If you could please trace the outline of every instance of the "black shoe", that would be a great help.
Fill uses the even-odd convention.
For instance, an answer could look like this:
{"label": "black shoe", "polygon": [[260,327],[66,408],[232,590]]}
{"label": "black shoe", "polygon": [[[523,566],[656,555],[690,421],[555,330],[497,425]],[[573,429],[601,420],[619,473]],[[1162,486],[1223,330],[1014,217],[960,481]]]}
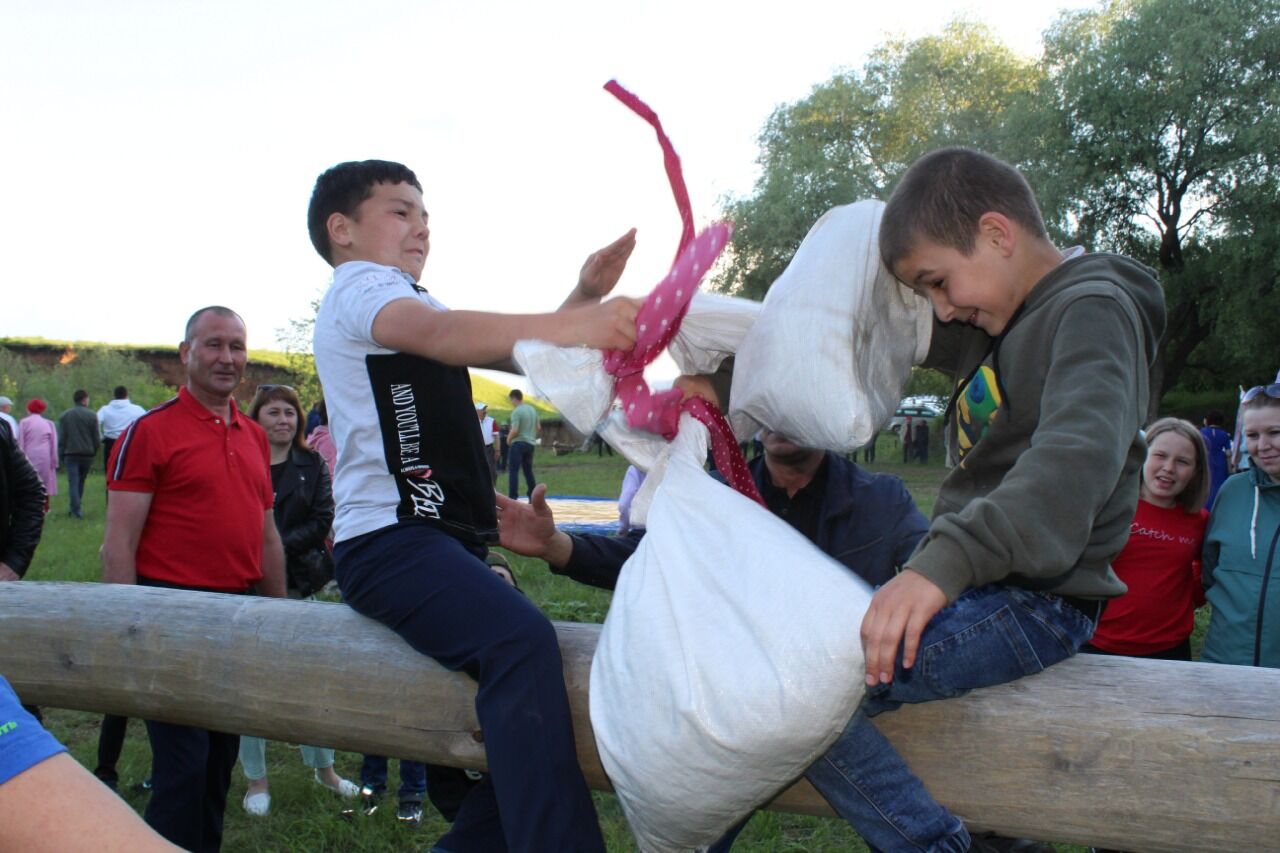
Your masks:
{"label": "black shoe", "polygon": [[118,775],[114,772],[107,774],[108,773],[99,774],[95,772],[95,777],[103,784],[111,790],[118,793]]}
{"label": "black shoe", "polygon": [[153,787],[151,778],[147,778],[131,787],[131,791],[135,794],[148,794],[152,791]]}
{"label": "black shoe", "polygon": [[398,807],[396,816],[399,823],[410,828],[416,828],[420,825],[423,815],[423,810],[421,802],[407,801],[401,801]]}

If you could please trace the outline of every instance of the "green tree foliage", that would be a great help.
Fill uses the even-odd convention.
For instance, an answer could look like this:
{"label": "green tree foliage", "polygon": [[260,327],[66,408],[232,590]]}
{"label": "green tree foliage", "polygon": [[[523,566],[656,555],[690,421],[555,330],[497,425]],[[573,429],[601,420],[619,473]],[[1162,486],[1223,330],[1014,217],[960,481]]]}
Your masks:
{"label": "green tree foliage", "polygon": [[54,417],[72,405],[74,390],[85,389],[90,395],[90,406],[96,408],[110,401],[115,386],[123,385],[128,388],[131,400],[146,408],[152,407],[173,396],[174,390],[157,380],[150,365],[126,352],[107,348],[88,348],[77,350],[74,358],[52,367],[44,367],[10,350],[0,347],[0,394],[15,400],[14,416],[25,414],[25,402],[35,398],[43,399],[49,408],[45,415]]}
{"label": "green tree foliage", "polygon": [[815,87],[806,99],[776,108],[759,136],[761,173],[750,196],[725,200],[726,213],[736,224],[730,259],[714,283],[719,290],[759,299],[785,267],[813,222],[830,207],[864,198],[883,197],[905,168],[920,154],[942,145],[965,144],[999,151],[1006,114],[1016,113],[1037,90],[1040,75],[1036,65],[1000,44],[985,26],[955,21],[939,35],[912,40],[893,40],[876,49],[861,69],[844,72]]}
{"label": "green tree foliage", "polygon": [[276,335],[278,343],[283,347],[287,360],[287,368],[294,376],[294,386],[304,406],[308,408],[324,395],[318,377],[312,352],[312,343],[315,321],[321,302],[321,297],[317,296],[309,303],[310,312],[305,317],[289,319],[287,328],[277,329]]}
{"label": "green tree foliage", "polygon": [[[1274,240],[1275,226],[1256,215],[1268,207],[1274,220],[1276,176],[1280,160],[1280,4],[1273,0],[1113,0],[1097,9],[1065,13],[1046,35],[1040,133],[1021,136],[1043,145],[1024,165],[1060,230],[1075,233],[1087,245],[1130,253],[1159,266],[1166,288],[1169,327],[1162,345],[1163,391],[1177,384],[1198,348],[1213,336],[1221,318],[1235,348],[1256,335],[1245,320],[1250,306],[1275,285],[1274,243],[1260,245],[1258,237]],[[1257,272],[1258,255],[1271,257],[1270,275]],[[1250,255],[1249,270],[1239,269],[1240,252]]]}
{"label": "green tree foliage", "polygon": [[1280,245],[1280,0],[1106,0],[1092,9],[1064,13],[1046,34],[1044,56],[1038,63],[1015,56],[980,26],[955,22],[934,37],[886,42],[860,69],[842,73],[815,87],[807,98],[775,109],[760,135],[760,176],[750,196],[725,200],[725,213],[737,223],[731,258],[714,284],[723,290],[759,299],[785,267],[809,227],[827,208],[863,197],[884,197],[907,165],[922,153],[947,144],[973,145],[1018,165],[1035,188],[1052,235],[1058,242],[1126,253],[1157,268],[1166,292],[1169,328],[1161,346],[1162,393],[1183,382],[1190,390],[1261,381],[1279,367],[1274,330]]}

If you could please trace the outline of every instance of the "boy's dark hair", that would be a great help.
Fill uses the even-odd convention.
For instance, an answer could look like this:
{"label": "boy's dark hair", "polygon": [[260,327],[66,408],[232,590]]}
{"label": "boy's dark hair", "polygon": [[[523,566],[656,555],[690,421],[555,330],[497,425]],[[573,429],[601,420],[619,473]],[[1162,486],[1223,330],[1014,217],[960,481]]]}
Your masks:
{"label": "boy's dark hair", "polygon": [[512,399],[519,401],[523,401],[523,394],[521,390],[517,389],[513,389],[509,393],[507,398]]}
{"label": "boy's dark hair", "polygon": [[376,183],[407,183],[422,191],[422,187],[412,170],[399,163],[380,160],[343,162],[327,170],[317,178],[310,201],[307,220],[310,239],[317,252],[332,266],[332,250],[327,231],[327,221],[332,214],[337,213],[353,216],[359,204],[372,196]]}
{"label": "boy's dark hair", "polygon": [[893,191],[884,210],[879,231],[879,247],[882,261],[889,270],[923,240],[954,249],[967,256],[974,250],[980,217],[989,212],[998,212],[1015,222],[1034,236],[1047,239],[1047,233],[1034,194],[1024,178],[1014,167],[980,151],[958,147],[937,150],[921,157],[907,170]]}
{"label": "boy's dark hair", "polygon": [[73,395],[73,402],[78,405],[83,403],[88,400],[89,395],[87,391],[82,389],[77,389]]}
{"label": "boy's dark hair", "polygon": [[127,387],[123,385],[119,385],[115,387],[113,394],[115,399],[126,399],[128,395]]}
{"label": "boy's dark hair", "polygon": [[1205,419],[1207,425],[1220,427],[1224,425],[1225,421],[1225,417],[1222,411],[1214,409],[1208,412]]}

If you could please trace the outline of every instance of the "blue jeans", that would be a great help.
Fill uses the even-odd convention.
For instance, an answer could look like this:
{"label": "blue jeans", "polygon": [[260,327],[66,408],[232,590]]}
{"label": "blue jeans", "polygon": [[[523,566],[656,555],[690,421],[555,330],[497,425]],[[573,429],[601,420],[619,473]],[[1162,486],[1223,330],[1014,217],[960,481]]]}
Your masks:
{"label": "blue jeans", "polygon": [[[398,794],[399,801],[421,803],[427,789],[426,768],[423,763],[402,758],[399,763],[400,784]],[[388,761],[387,757],[366,755],[363,759],[360,775],[361,785],[380,793],[387,789],[388,773]]]}
{"label": "blue jeans", "polygon": [[477,680],[476,712],[483,733],[490,775],[465,794],[452,828],[438,846],[455,853],[489,853],[504,850],[603,853],[604,845],[593,804],[578,762],[558,640],[552,624],[528,599],[494,574],[481,557],[483,547],[473,550],[428,524],[397,524],[336,545],[337,580],[345,601],[355,610],[390,627],[418,652],[431,657],[451,670],[465,672]]}
{"label": "blue jeans", "polygon": [[532,443],[517,440],[510,445],[508,464],[508,471],[509,483],[508,496],[513,499],[518,498],[519,473],[523,469],[528,488],[528,492],[531,496],[535,483],[533,471],[533,458],[535,447]]}
{"label": "blue jeans", "polygon": [[63,457],[63,462],[67,475],[71,514],[78,517],[82,516],[82,509],[81,505],[84,485],[95,457],[91,455],[75,455],[69,454]]}
{"label": "blue jeans", "polygon": [[992,585],[970,590],[936,615],[924,629],[916,666],[906,671],[898,660],[893,682],[871,688],[837,742],[804,775],[840,815],[845,818],[874,849],[885,851],[968,851],[971,839],[961,822],[933,799],[890,743],[871,723],[870,717],[905,704],[957,697],[971,690],[1009,682],[1031,675],[1070,657],[1092,636],[1094,624],[1090,617],[1055,596],[1007,586]]}

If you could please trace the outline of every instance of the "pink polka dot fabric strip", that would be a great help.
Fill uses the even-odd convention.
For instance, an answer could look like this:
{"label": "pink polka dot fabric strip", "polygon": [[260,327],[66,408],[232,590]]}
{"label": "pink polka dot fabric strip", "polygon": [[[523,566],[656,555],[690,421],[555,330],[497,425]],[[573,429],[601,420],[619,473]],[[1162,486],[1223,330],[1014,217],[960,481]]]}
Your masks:
{"label": "pink polka dot fabric strip", "polygon": [[696,397],[682,403],[679,389],[653,394],[643,376],[643,369],[663,352],[678,330],[699,283],[727,245],[732,229],[728,223],[715,223],[695,237],[690,204],[678,157],[653,110],[613,80],[604,88],[653,126],[664,153],[664,162],[683,224],[680,244],[670,272],[648,296],[637,315],[637,342],[631,350],[608,350],[604,356],[604,369],[615,378],[615,391],[631,428],[655,432],[670,441],[677,434],[680,411],[687,411],[709,428],[715,465],[734,489],[763,505],[731,429],[722,414],[704,400]]}

